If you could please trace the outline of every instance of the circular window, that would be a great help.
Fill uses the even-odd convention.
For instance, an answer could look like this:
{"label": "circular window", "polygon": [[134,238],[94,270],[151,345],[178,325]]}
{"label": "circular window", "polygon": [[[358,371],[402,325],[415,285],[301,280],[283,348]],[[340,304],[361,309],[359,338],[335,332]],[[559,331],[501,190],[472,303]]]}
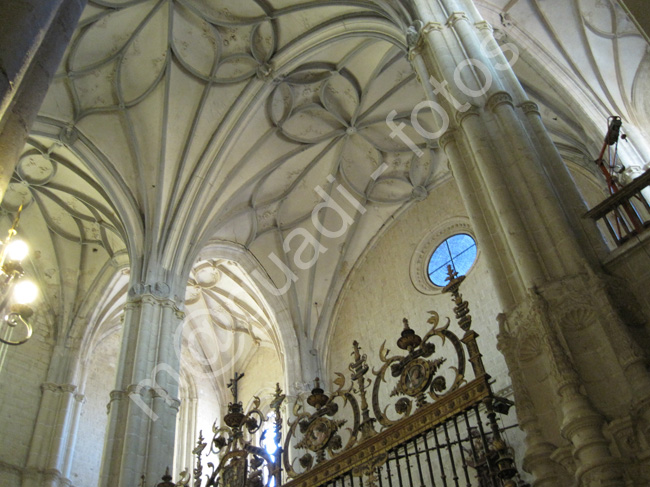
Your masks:
{"label": "circular window", "polygon": [[460,275],[464,275],[469,271],[476,259],[477,253],[476,241],[469,234],[456,234],[444,240],[434,251],[429,261],[428,268],[428,277],[435,286],[443,287],[447,285],[448,270],[448,266],[451,265],[453,270]]}

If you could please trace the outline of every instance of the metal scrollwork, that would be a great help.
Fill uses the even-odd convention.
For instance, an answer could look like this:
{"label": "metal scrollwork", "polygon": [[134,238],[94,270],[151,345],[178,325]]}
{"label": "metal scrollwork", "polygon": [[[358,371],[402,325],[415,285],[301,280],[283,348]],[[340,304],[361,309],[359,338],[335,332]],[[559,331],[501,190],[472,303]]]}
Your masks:
{"label": "metal scrollwork", "polygon": [[[206,477],[206,487],[263,487],[271,485],[271,479],[276,478],[276,485],[279,485],[279,462],[260,445],[255,444],[256,433],[260,430],[266,419],[260,408],[260,399],[255,396],[251,410],[245,412],[241,402],[237,401],[237,382],[244,374],[236,375],[229,385],[233,389],[234,401],[228,405],[228,412],[224,417],[224,426],[213,425],[213,437],[209,447],[208,455],[217,455],[219,460],[216,465],[210,461],[207,465],[212,471]],[[207,446],[201,431],[197,445],[193,452],[197,459],[194,475],[194,487],[201,487],[203,472],[202,455]],[[281,426],[280,408],[285,397],[278,384],[271,405],[275,415],[274,428],[276,441],[279,441]]]}
{"label": "metal scrollwork", "polygon": [[[401,396],[394,405],[395,412],[402,417],[408,417],[413,409],[413,400],[417,409],[429,403],[427,397],[435,400],[457,389],[465,379],[466,358],[461,340],[449,329],[449,319],[444,326],[439,327],[439,315],[431,310],[428,322],[432,327],[423,339],[411,329],[407,318],[403,320],[404,328],[397,342],[399,348],[406,351],[407,355],[389,355],[390,351],[383,343],[380,350],[380,359],[384,364],[377,370],[372,370],[375,377],[372,396],[373,412],[381,425],[387,427],[399,421],[389,419],[387,413],[389,405],[382,409],[380,405],[381,385],[387,382],[387,373],[390,369],[390,376],[398,380],[389,397]],[[434,357],[436,346],[430,340],[435,337],[441,339],[441,345],[452,343],[456,358],[456,365],[446,367],[453,372],[453,381],[449,386],[446,376],[441,373],[441,368],[447,361],[447,357]]]}
{"label": "metal scrollwork", "polygon": [[[315,378],[315,386],[307,400],[307,404],[316,411],[310,412],[305,411],[299,401],[294,408],[295,419],[289,423],[289,428],[285,442],[283,456],[283,465],[288,476],[293,478],[309,470],[314,466],[352,447],[358,441],[361,425],[361,414],[358,402],[352,392],[352,386],[344,390],[345,380],[343,374],[338,374],[334,382],[339,388],[328,396],[320,386],[320,378]],[[352,426],[347,428],[348,436],[344,444],[342,426],[348,423],[348,419],[335,419],[340,408],[350,408],[352,416]],[[298,460],[302,471],[297,471],[289,457],[291,441],[297,439],[294,448],[308,450]],[[342,402],[340,407],[337,401]]]}
{"label": "metal scrollwork", "polygon": [[[416,458],[419,466],[420,456],[429,450],[426,437],[433,441],[440,463],[443,450],[437,435],[442,434],[448,446],[454,440],[463,452],[461,460],[468,484],[470,480],[468,468],[473,468],[479,478],[488,478],[490,485],[510,486],[517,475],[513,454],[502,436],[496,420],[496,414],[506,414],[513,402],[493,394],[477,342],[478,333],[471,329],[472,319],[469,309],[459,290],[464,279],[449,268],[448,283],[442,291],[451,295],[457,322],[463,333],[460,337],[450,330],[450,319],[440,326],[439,314],[431,310],[427,322],[430,327],[422,338],[411,328],[406,317],[396,345],[403,353],[391,354],[384,341],[378,354],[382,364],[371,373],[366,357],[357,341],[353,342],[352,360],[348,367],[351,383],[347,385],[345,376],[338,373],[333,383],[337,390],[327,394],[317,377],[309,397],[297,399],[293,409],[293,419],[287,423],[283,447],[272,457],[246,439],[259,429],[264,417],[259,410],[259,399],[255,401],[251,410],[246,414],[237,399],[237,382],[243,375],[236,375],[231,384],[235,398],[221,428],[215,428],[209,451],[220,455],[219,465],[207,464],[213,470],[206,487],[269,487],[268,479],[276,478],[276,486],[281,485],[281,465],[286,473],[285,484],[291,487],[307,487],[328,485],[344,476],[363,478],[360,483],[369,487],[382,486],[382,478],[390,478],[391,460],[396,460],[398,468],[411,468],[408,458]],[[271,405],[276,412],[275,441],[279,446],[281,429],[280,406],[284,398],[279,388]],[[201,455],[208,445],[201,436],[194,454],[198,456],[194,487],[201,487],[202,464]],[[387,411],[392,406],[399,419],[390,418]],[[395,397],[394,402],[384,405],[379,401]],[[468,361],[473,375],[466,377]],[[485,433],[484,424],[490,424],[490,432]]]}

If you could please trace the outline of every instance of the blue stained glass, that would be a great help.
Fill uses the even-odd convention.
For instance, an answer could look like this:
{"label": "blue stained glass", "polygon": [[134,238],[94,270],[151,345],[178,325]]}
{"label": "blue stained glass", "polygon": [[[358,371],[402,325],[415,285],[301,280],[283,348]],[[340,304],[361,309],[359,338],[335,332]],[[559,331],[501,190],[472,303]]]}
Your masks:
{"label": "blue stained glass", "polygon": [[476,258],[477,252],[476,244],[473,238],[466,234],[457,234],[447,239],[440,244],[433,253],[428,266],[428,272],[430,280],[437,286],[444,287],[447,283],[447,279],[448,273],[447,268],[449,264],[460,275],[465,275],[472,266]]}

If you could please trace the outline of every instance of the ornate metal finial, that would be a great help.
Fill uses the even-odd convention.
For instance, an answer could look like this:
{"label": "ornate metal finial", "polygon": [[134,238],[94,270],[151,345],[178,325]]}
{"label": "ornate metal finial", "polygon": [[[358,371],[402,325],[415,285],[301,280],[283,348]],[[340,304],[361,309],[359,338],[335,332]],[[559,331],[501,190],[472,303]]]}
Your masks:
{"label": "ornate metal finial", "polygon": [[323,389],[320,386],[320,381],[319,377],[316,377],[314,383],[314,387],[311,392],[311,395],[307,399],[307,403],[311,406],[318,410],[326,404],[329,400],[329,396],[325,394]]}
{"label": "ornate metal finial", "polygon": [[404,330],[401,333],[401,337],[397,340],[397,345],[400,349],[409,351],[410,352],[414,349],[418,347],[422,342],[421,337],[415,333],[415,331],[410,328],[409,325],[408,319],[404,318],[403,319]]}
{"label": "ornate metal finial", "polygon": [[448,265],[448,275],[447,280],[449,284],[443,288],[443,293],[452,293],[452,301],[455,303],[454,312],[460,326],[467,334],[471,328],[472,318],[469,312],[469,303],[463,300],[463,298],[459,291],[460,286],[465,279],[465,276],[458,276],[458,273],[453,269],[451,265]]}
{"label": "ornate metal finial", "polygon": [[469,303],[465,301],[459,291],[461,285],[466,276],[460,276],[453,270],[451,265],[448,265],[448,278],[449,284],[443,288],[443,293],[452,293],[452,300],[455,304],[454,311],[456,317],[459,325],[465,333],[462,339],[466,346],[469,354],[469,360],[472,365],[476,378],[485,374],[485,369],[476,339],[479,335],[473,330],[471,330],[472,318],[469,311]]}
{"label": "ornate metal finial", "polygon": [[171,476],[169,471],[169,467],[167,466],[165,473],[162,477],[162,482],[160,482],[155,486],[158,487],[175,487],[176,484],[172,481],[172,476]]}

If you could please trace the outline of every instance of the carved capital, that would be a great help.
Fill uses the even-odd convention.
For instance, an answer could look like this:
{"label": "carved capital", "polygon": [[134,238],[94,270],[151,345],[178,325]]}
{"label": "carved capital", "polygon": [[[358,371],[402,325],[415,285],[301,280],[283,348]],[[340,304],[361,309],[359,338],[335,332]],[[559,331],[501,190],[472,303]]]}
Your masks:
{"label": "carved capital", "polygon": [[171,292],[169,286],[165,283],[159,282],[153,285],[136,284],[129,291],[127,301],[125,308],[133,309],[145,303],[174,309],[177,315],[181,318],[185,315],[181,309],[183,301],[176,296],[170,296]]}
{"label": "carved capital", "polygon": [[427,34],[431,32],[437,31],[439,32],[443,30],[444,26],[442,23],[436,22],[428,22],[422,27],[421,31],[423,34]]}
{"label": "carved capital", "polygon": [[126,397],[126,393],[124,391],[120,390],[114,390],[110,392],[109,397],[109,402],[111,402],[121,400],[125,398]]}
{"label": "carved capital", "polygon": [[452,12],[448,19],[447,18],[446,25],[452,27],[454,27],[458,21],[468,21],[469,23],[469,18],[465,12]]}
{"label": "carved capital", "polygon": [[477,118],[480,114],[480,111],[478,107],[472,106],[468,109],[463,111],[457,111],[455,117],[458,124],[462,125],[465,120],[470,117],[476,116]]}
{"label": "carved capital", "polygon": [[450,143],[455,142],[455,139],[457,132],[456,130],[448,130],[440,137],[439,142],[440,147],[444,150],[445,150],[447,145]]}
{"label": "carved capital", "polygon": [[621,457],[632,457],[640,450],[640,446],[637,437],[635,425],[630,415],[611,421],[607,426]]}
{"label": "carved capital", "polygon": [[510,94],[504,91],[499,91],[490,96],[487,102],[487,106],[489,110],[494,112],[496,108],[503,104],[507,104],[514,108],[513,98]]}
{"label": "carved capital", "polygon": [[438,30],[442,28],[442,25],[435,23],[429,23],[425,25],[420,20],[416,20],[413,24],[408,27],[406,31],[406,42],[408,49],[408,53],[407,57],[410,62],[412,62],[414,58],[420,54],[424,45],[424,35],[434,30]]}
{"label": "carved capital", "polygon": [[539,106],[534,102],[530,101],[526,101],[517,106],[527,115],[532,114],[537,114],[535,115],[541,116],[539,109]]}
{"label": "carved capital", "polygon": [[491,33],[492,31],[493,33],[493,29],[492,25],[488,22],[484,20],[477,22],[474,24],[477,29],[478,30],[483,31],[481,30],[486,30]]}
{"label": "carved capital", "polygon": [[555,462],[562,466],[567,473],[574,476],[576,468],[575,461],[573,456],[572,445],[564,445],[555,449],[551,455],[550,458]]}

